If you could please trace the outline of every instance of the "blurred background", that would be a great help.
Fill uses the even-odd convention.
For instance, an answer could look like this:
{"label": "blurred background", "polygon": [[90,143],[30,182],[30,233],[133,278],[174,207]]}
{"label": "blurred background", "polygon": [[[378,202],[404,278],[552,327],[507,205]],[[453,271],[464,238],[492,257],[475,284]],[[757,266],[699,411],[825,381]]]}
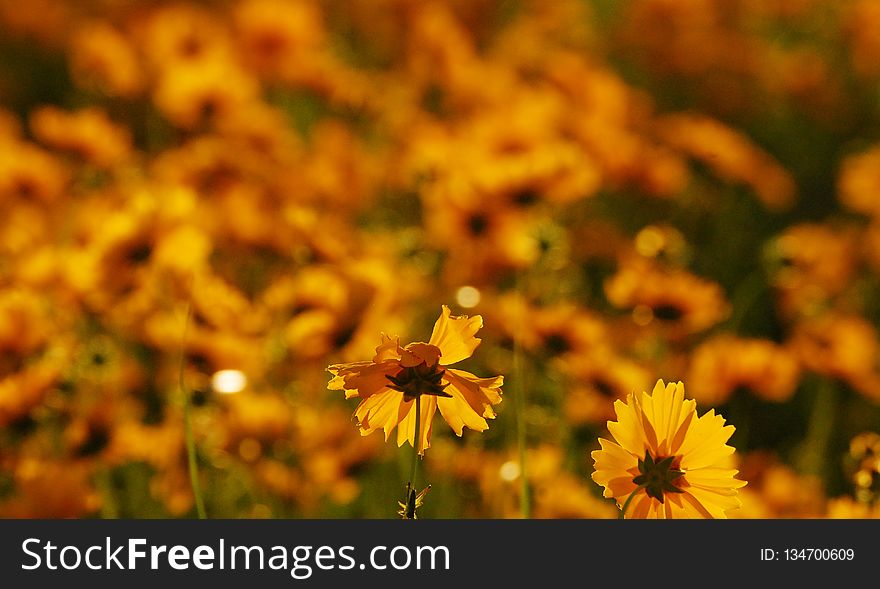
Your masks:
{"label": "blurred background", "polygon": [[356,402],[327,389],[327,364],[370,359],[382,331],[425,342],[442,305],[484,318],[481,347],[462,367],[482,375],[505,374],[505,397],[488,431],[457,436],[438,422],[419,479],[432,485],[421,518],[614,517],[617,511],[588,476],[614,400],[651,387],[657,379],[682,380],[701,413],[713,407],[735,425],[736,464],[747,484],[736,517],[868,517],[880,515],[880,366],[880,3],[873,0],[231,0],[175,2],[124,0],[0,0],[0,517],[194,517],[183,424],[188,395],[201,488],[209,517],[394,518],[409,470],[411,450],[358,432],[351,418]]}

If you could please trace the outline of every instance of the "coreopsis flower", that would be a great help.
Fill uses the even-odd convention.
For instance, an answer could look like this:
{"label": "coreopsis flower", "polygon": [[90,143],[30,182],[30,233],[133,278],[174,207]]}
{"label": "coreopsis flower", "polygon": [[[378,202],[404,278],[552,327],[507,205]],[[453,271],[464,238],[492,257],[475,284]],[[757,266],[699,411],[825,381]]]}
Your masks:
{"label": "coreopsis flower", "polygon": [[880,385],[875,364],[876,355],[880,349],[880,337],[875,326],[862,316],[830,312],[819,316],[805,319],[795,325],[790,338],[791,348],[797,355],[804,368],[820,375],[843,380],[853,388],[870,399],[880,399]]}
{"label": "coreopsis flower", "polygon": [[677,339],[687,335],[701,332],[724,320],[730,315],[731,307],[725,297],[723,289],[716,283],[680,268],[671,267],[643,258],[632,258],[623,260],[615,274],[606,280],[604,287],[607,298],[614,306],[624,309],[632,309],[634,321],[639,325],[656,324],[670,339]]}
{"label": "coreopsis flower", "polygon": [[134,98],[145,86],[145,78],[140,58],[131,40],[121,31],[108,22],[96,21],[79,26],[72,32],[69,59],[70,68],[73,80],[80,86],[98,90],[112,97]]}
{"label": "coreopsis flower", "polygon": [[741,183],[750,187],[761,202],[771,210],[783,210],[791,206],[795,198],[796,186],[791,176],[774,157],[753,143],[748,137],[716,120],[702,115],[688,114],[671,114],[657,120],[658,131],[663,140],[672,148],[702,162],[723,179],[732,183]]}
{"label": "coreopsis flower", "polygon": [[103,109],[92,107],[86,108],[73,112],[68,112],[52,106],[45,106],[31,112],[30,122],[33,133],[41,141],[52,148],[73,153],[87,162],[102,168],[110,169],[123,163],[130,157],[132,150],[132,140],[130,131],[125,127],[113,122]]}
{"label": "coreopsis flower", "polygon": [[649,371],[638,363],[608,349],[599,349],[590,355],[571,363],[566,372],[574,384],[566,394],[563,404],[563,412],[571,424],[578,425],[593,423],[601,423],[614,416],[613,403],[619,399],[626,399],[627,393],[644,388],[650,381]]}
{"label": "coreopsis flower", "polygon": [[632,499],[624,515],[629,518],[726,518],[727,511],[741,506],[736,490],[747,483],[734,477],[738,471],[727,467],[726,460],[735,450],[726,443],[735,430],[732,425],[725,425],[725,419],[711,410],[702,416],[697,416],[695,400],[685,400],[683,383],[667,384],[659,379],[652,393],[630,394],[625,402],[617,400],[614,407],[618,420],[607,424],[615,441],[600,439],[601,449],[591,453],[596,465],[592,480],[604,487],[604,496],[615,499],[622,508]]}
{"label": "coreopsis flower", "polygon": [[481,432],[489,428],[486,420],[496,417],[492,406],[501,402],[502,376],[480,378],[468,372],[447,367],[471,356],[481,340],[474,336],[482,326],[482,316],[452,316],[449,308],[444,305],[428,343],[416,342],[401,347],[398,338],[383,334],[373,360],[333,365],[327,369],[333,376],[327,389],[344,391],[346,398],[358,397],[362,399],[354,414],[363,436],[382,428],[387,440],[398,425],[397,443],[399,447],[407,442],[416,447],[415,416],[416,398],[420,405],[420,424],[417,448],[420,455],[430,446],[433,418],[437,410],[458,436],[462,436],[464,427]]}
{"label": "coreopsis flower", "polygon": [[739,338],[728,335],[720,335],[707,340],[693,350],[687,377],[692,397],[702,404],[715,406],[725,403],[741,388],[745,388],[764,400],[778,403],[788,401],[794,394],[800,380],[801,368],[797,355],[790,348],[765,339]]}
{"label": "coreopsis flower", "polygon": [[69,171],[54,155],[28,142],[16,140],[0,141],[0,199],[13,199],[20,202],[46,203],[59,200],[66,190],[69,179]]}
{"label": "coreopsis flower", "polygon": [[833,498],[828,501],[825,517],[829,519],[880,519],[880,504],[873,504],[861,502],[847,496]]}
{"label": "coreopsis flower", "polygon": [[845,293],[858,269],[859,234],[851,228],[826,224],[802,223],[788,227],[779,237],[769,243],[766,251],[771,273],[770,282],[777,294],[777,307],[788,317],[796,317],[800,315],[814,315],[835,298]]}

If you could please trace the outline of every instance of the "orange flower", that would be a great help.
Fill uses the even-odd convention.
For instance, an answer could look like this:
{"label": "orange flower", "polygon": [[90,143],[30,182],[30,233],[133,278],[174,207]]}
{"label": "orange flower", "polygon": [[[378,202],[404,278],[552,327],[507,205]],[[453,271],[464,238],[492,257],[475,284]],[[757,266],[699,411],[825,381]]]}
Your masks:
{"label": "orange flower", "polygon": [[692,351],[689,373],[690,393],[695,400],[704,405],[716,406],[727,402],[741,386],[767,401],[784,403],[792,397],[799,382],[801,370],[797,355],[790,349],[769,340],[752,338],[739,338],[728,335],[720,335],[703,342]]}
{"label": "orange flower", "polygon": [[45,144],[57,149],[72,152],[91,164],[108,169],[121,164],[132,154],[132,139],[128,129],[113,122],[104,111],[96,107],[85,108],[74,112],[67,112],[53,106],[46,106],[32,111],[30,121],[34,135]]}
{"label": "orange flower", "polygon": [[400,347],[398,338],[382,334],[380,344],[372,361],[332,365],[327,369],[335,377],[328,383],[328,389],[345,391],[346,398],[358,397],[362,400],[355,413],[361,434],[367,435],[379,429],[384,430],[386,441],[399,424],[397,437],[398,447],[407,442],[415,446],[415,399],[420,398],[420,425],[418,451],[421,455],[430,445],[433,418],[437,409],[457,435],[462,436],[464,426],[482,432],[489,428],[486,420],[496,417],[492,406],[501,402],[502,376],[479,378],[468,372],[446,367],[470,357],[481,341],[474,336],[482,326],[482,316],[453,316],[445,304],[428,343],[416,342]]}
{"label": "orange flower", "polygon": [[[735,427],[725,424],[725,419],[711,410],[701,416],[696,415],[696,402],[685,399],[684,385],[680,382],[667,384],[659,379],[651,393],[629,394],[626,401],[616,400],[614,407],[618,420],[608,422],[608,429],[615,441],[599,438],[601,449],[591,452],[596,467],[592,479],[604,488],[603,496],[615,499],[627,518],[675,519],[682,518],[726,519],[726,511],[741,507],[736,490],[746,485],[746,481],[736,479],[737,470],[729,468],[728,459],[735,449],[726,444]],[[631,512],[626,509],[631,500],[633,504]]]}
{"label": "orange flower", "polygon": [[77,84],[89,88],[93,88],[114,97],[134,98],[143,88],[145,81],[139,57],[131,40],[122,32],[116,29],[112,24],[104,22],[95,22],[80,26],[72,34],[70,53],[70,67],[72,75]]}

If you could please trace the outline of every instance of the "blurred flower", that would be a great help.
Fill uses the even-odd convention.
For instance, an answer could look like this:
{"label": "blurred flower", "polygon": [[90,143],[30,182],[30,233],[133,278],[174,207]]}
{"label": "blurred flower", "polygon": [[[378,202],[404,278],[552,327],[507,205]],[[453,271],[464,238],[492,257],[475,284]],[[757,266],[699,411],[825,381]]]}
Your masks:
{"label": "blurred flower", "polygon": [[730,308],[720,287],[716,284],[679,269],[667,270],[655,264],[642,259],[623,261],[615,275],[605,282],[605,291],[609,301],[616,306],[633,310],[635,318],[642,324],[650,323],[656,319],[673,335],[683,335],[701,332],[721,321],[729,314]]}
{"label": "blurred flower", "polygon": [[711,410],[699,418],[696,413],[696,402],[684,399],[683,383],[665,385],[661,379],[656,385],[652,393],[630,394],[626,402],[616,401],[617,422],[608,422],[608,429],[617,442],[600,439],[601,449],[591,453],[596,465],[592,479],[604,487],[604,497],[613,497],[622,509],[630,497],[633,503],[625,515],[631,518],[726,518],[726,511],[741,507],[736,490],[747,483],[735,478],[736,470],[723,467],[725,460],[735,449],[725,444],[735,429]]}
{"label": "blurred flower", "polygon": [[857,501],[849,497],[838,497],[828,501],[826,517],[830,519],[880,519],[880,504],[876,504],[872,505]]}
{"label": "blurred flower", "polygon": [[614,417],[614,402],[619,399],[626,399],[628,395],[640,390],[644,390],[650,383],[649,371],[638,363],[605,350],[592,353],[572,363],[566,372],[572,382],[571,389],[566,395],[563,407],[564,414],[571,424],[601,423]]}
{"label": "blurred flower", "polygon": [[89,480],[91,468],[87,463],[77,462],[44,460],[35,458],[24,458],[15,465],[12,473],[19,492],[13,497],[0,501],[0,514],[7,518],[51,518],[62,519],[94,516],[101,504],[101,499]]}
{"label": "blurred flower", "polygon": [[846,35],[846,40],[849,45],[849,56],[856,72],[865,77],[876,78],[880,73],[880,66],[877,61],[880,56],[880,35],[876,32],[880,26],[880,7],[870,0],[857,0],[846,5],[845,20],[844,24]]}
{"label": "blurred flower", "polygon": [[874,217],[880,216],[880,204],[875,196],[880,188],[880,146],[873,146],[863,152],[851,155],[843,160],[837,184],[838,197],[842,204],[851,210]]}
{"label": "blurred flower", "polygon": [[0,291],[0,427],[22,420],[27,420],[34,409],[40,406],[53,387],[61,378],[64,367],[70,360],[70,353],[60,338],[51,337],[56,331],[63,328],[63,324],[53,316],[45,298],[35,292],[8,289]]}
{"label": "blurred flower", "polygon": [[795,194],[795,184],[788,172],[779,165],[772,156],[753,144],[745,136],[710,118],[694,114],[679,114],[665,116],[658,123],[658,129],[661,136],[669,145],[701,161],[712,169],[725,180],[745,183],[753,189],[756,195],[769,209],[786,209],[792,204]]}
{"label": "blurred flower", "polygon": [[193,3],[178,2],[162,5],[149,12],[136,22],[136,36],[152,68],[161,71],[185,63],[195,64],[212,59],[227,60],[232,57],[231,46],[228,31],[217,13]]}
{"label": "blurred flower", "polygon": [[875,328],[863,318],[858,316],[829,313],[817,317],[804,320],[795,325],[791,337],[791,347],[798,355],[805,368],[818,374],[842,379],[856,389],[872,399],[880,399],[880,381],[877,374],[877,352],[880,346]]}
{"label": "blurred flower", "polygon": [[647,225],[639,231],[634,240],[635,251],[640,255],[647,258],[655,258],[668,263],[687,263],[690,252],[684,237],[680,231],[671,225]]}
{"label": "blurred flower", "polygon": [[617,510],[607,502],[597,497],[589,487],[589,483],[582,477],[565,469],[563,452],[558,446],[546,443],[530,449],[527,455],[528,477],[533,490],[534,500],[534,517],[543,519],[550,518],[579,519],[609,519],[614,517]]}
{"label": "blurred flower", "polygon": [[801,224],[792,226],[768,245],[768,252],[770,259],[773,285],[779,292],[779,305],[786,315],[814,314],[836,296],[844,292],[850,284],[857,268],[856,247],[856,235],[852,230],[839,229],[817,224]]}
{"label": "blurred flower", "polygon": [[89,88],[95,88],[109,96],[134,97],[143,89],[145,82],[143,69],[138,56],[129,38],[107,22],[98,21],[77,27],[71,40],[70,67],[72,75],[79,85]]}
{"label": "blurred flower", "polygon": [[[362,400],[355,413],[363,436],[382,428],[387,439],[398,424],[398,447],[407,441],[422,454],[429,448],[433,417],[437,409],[457,435],[462,436],[464,426],[481,432],[489,428],[486,419],[496,417],[492,406],[501,402],[502,376],[481,379],[470,373],[446,367],[470,357],[481,340],[474,336],[482,325],[482,317],[453,316],[445,304],[428,343],[416,342],[400,348],[398,339],[384,335],[372,361],[332,365],[327,369],[334,377],[327,386],[331,390],[343,390],[347,398],[358,397]],[[423,397],[421,405],[420,432],[415,433],[414,399]]]}
{"label": "blurred flower", "polygon": [[688,373],[689,390],[694,399],[702,405],[716,406],[727,402],[732,394],[741,387],[749,390],[764,400],[781,403],[791,398],[799,381],[800,367],[797,356],[790,350],[769,340],[736,338],[731,336],[723,335],[711,339],[699,345],[693,352]]}
{"label": "blurred flower", "polygon": [[815,518],[821,516],[825,499],[822,482],[817,476],[800,474],[790,467],[782,463],[775,455],[765,452],[754,452],[745,456],[740,462],[739,466],[742,478],[749,480],[749,486],[741,490],[743,509],[730,513],[733,518]]}
{"label": "blurred flower", "polygon": [[0,140],[0,196],[3,200],[12,199],[27,202],[50,202],[58,200],[65,190],[69,179],[69,173],[61,163],[51,154],[29,143],[24,142]]}
{"label": "blurred flower", "polygon": [[229,61],[215,58],[196,62],[180,62],[164,71],[156,86],[153,97],[157,109],[174,124],[185,129],[192,129],[201,124],[223,118],[238,109],[246,107],[256,100],[259,90],[258,82],[247,72]]}
{"label": "blurred flower", "polygon": [[609,346],[609,336],[607,327],[600,317],[577,305],[567,302],[554,305],[541,306],[531,305],[520,293],[510,293],[501,297],[490,312],[497,317],[498,329],[502,330],[506,339],[519,344],[527,351],[558,360],[557,364],[564,369],[568,365],[581,359],[587,359],[594,353]]}
{"label": "blurred flower", "polygon": [[1,0],[0,5],[0,22],[10,35],[20,36],[39,45],[59,46],[66,35],[71,17],[71,6],[61,0],[34,0],[25,11],[13,0]]}
{"label": "blurred flower", "polygon": [[[427,241],[433,246],[449,253],[450,259],[447,266],[450,282],[476,281],[481,278],[477,285],[506,269],[527,267],[539,258],[539,245],[532,233],[534,219],[528,212],[509,206],[501,196],[476,193],[467,184],[467,180],[458,179],[432,187],[424,196],[424,218]],[[462,180],[466,184],[458,185]]]}
{"label": "blurred flower", "polygon": [[53,107],[44,107],[31,112],[31,126],[35,135],[40,141],[57,149],[71,152],[88,162],[99,167],[108,169],[123,164],[132,152],[131,139],[128,129],[114,124],[103,110],[92,108],[82,109],[70,114]]}
{"label": "blurred flower", "polygon": [[300,68],[307,67],[310,59],[314,59],[316,51],[323,45],[325,34],[320,12],[310,1],[287,2],[280,0],[248,0],[238,4],[234,14],[236,27],[245,60],[264,75],[284,80],[288,73]]}
{"label": "blurred flower", "polygon": [[863,503],[880,503],[880,452],[880,434],[873,432],[866,432],[856,436],[850,441],[849,456],[855,462],[852,475],[856,499]]}

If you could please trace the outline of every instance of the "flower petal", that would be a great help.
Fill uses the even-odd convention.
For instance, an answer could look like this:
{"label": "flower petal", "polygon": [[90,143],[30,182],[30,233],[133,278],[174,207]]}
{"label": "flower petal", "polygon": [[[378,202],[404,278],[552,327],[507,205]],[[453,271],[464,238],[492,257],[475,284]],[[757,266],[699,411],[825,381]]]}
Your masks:
{"label": "flower petal", "polygon": [[357,397],[366,398],[386,390],[388,383],[387,376],[396,374],[401,370],[399,362],[392,360],[378,363],[370,362],[361,362],[331,365],[327,370],[334,376],[328,384],[328,390],[343,390],[347,398]]}
{"label": "flower petal", "polygon": [[607,428],[619,445],[632,454],[639,457],[643,457],[647,446],[644,432],[637,405],[635,394],[629,394],[626,402],[619,399],[614,402],[614,409],[618,419],[607,423]]}
{"label": "flower petal", "polygon": [[[436,397],[428,395],[422,395],[419,402],[421,413],[419,426],[420,432],[420,439],[418,453],[424,455],[425,450],[430,447],[430,442],[433,420],[437,407]],[[415,434],[415,401],[408,401],[400,404],[398,420],[399,426],[397,439],[398,447],[406,443],[413,445]]]}
{"label": "flower petal", "polygon": [[379,363],[390,360],[400,360],[401,356],[401,349],[399,343],[399,338],[396,336],[392,338],[384,333],[381,333],[381,344],[375,348],[375,355],[372,361],[375,363]]}
{"label": "flower petal", "polygon": [[423,363],[430,367],[437,365],[441,354],[440,349],[436,346],[420,342],[416,342],[407,345],[401,352],[401,365],[405,367],[410,367],[417,366]]}
{"label": "flower petal", "polygon": [[724,458],[734,453],[734,448],[726,444],[736,429],[731,425],[725,426],[725,419],[721,416],[715,414],[714,409],[710,409],[706,414],[694,420],[679,450],[679,454],[682,455],[681,467],[686,470],[690,470],[714,466],[722,462]]}
{"label": "flower petal", "polygon": [[403,395],[398,391],[388,389],[383,392],[365,398],[358,406],[355,412],[355,416],[362,435],[367,435],[381,428],[384,432],[386,441],[399,422],[400,406],[403,402]]}
{"label": "flower petal", "polygon": [[429,344],[436,346],[441,350],[440,364],[446,366],[459,362],[471,356],[481,341],[479,338],[474,337],[483,324],[482,317],[478,315],[473,317],[463,316],[451,316],[451,312],[448,306],[443,305],[441,315],[435,323]]}
{"label": "flower petal", "polygon": [[445,379],[448,383],[445,391],[452,395],[450,398],[440,397],[437,401],[441,414],[457,435],[461,436],[463,427],[478,431],[484,431],[489,428],[485,418],[495,418],[495,413],[491,406],[501,402],[501,387],[503,383],[503,375],[491,378],[479,378],[472,374],[464,371],[452,369],[445,369]]}

